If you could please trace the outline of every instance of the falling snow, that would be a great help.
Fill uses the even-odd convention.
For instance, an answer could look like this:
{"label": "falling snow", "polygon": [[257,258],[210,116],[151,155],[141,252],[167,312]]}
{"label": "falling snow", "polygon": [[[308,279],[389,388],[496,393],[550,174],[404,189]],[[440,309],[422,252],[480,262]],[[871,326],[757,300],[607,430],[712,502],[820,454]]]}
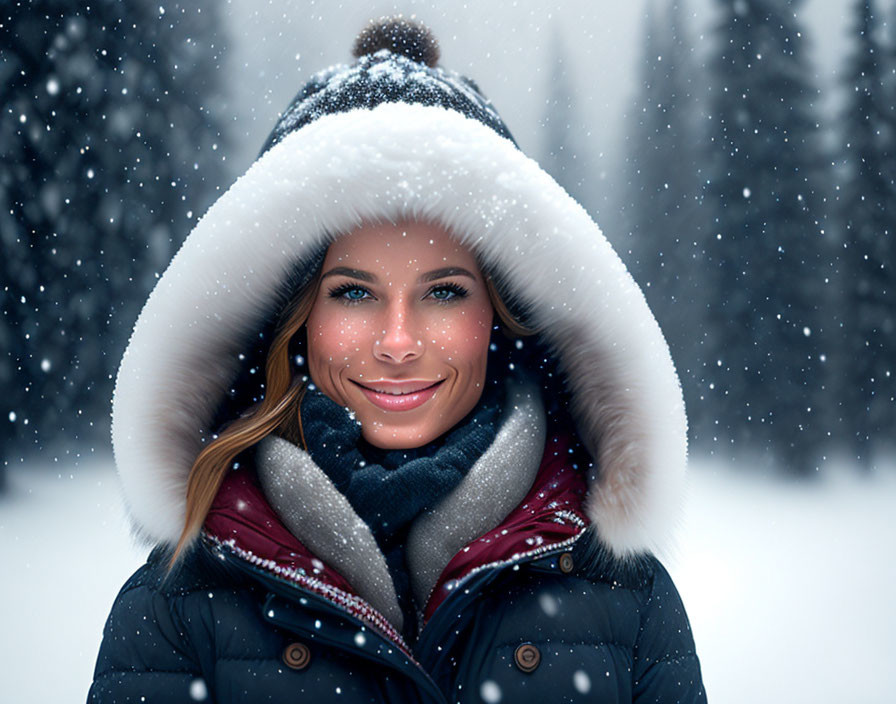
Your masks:
{"label": "falling snow", "polygon": [[[884,555],[893,531],[892,432],[896,419],[893,221],[893,64],[892,7],[887,3],[849,5],[810,0],[791,11],[738,0],[708,14],[705,1],[684,13],[680,2],[644,10],[623,4],[599,14],[556,8],[550,17],[515,5],[481,8],[471,30],[466,4],[431,5],[446,27],[443,40],[458,66],[477,75],[517,136],[601,226],[644,291],[667,338],[682,380],[697,468],[681,562],[673,569],[692,618],[711,700],[753,702],[798,680],[807,701],[886,701],[891,634],[896,626],[887,588],[896,578]],[[7,612],[1,662],[14,663],[3,679],[15,701],[63,701],[89,684],[103,619],[120,584],[143,558],[128,541],[110,469],[72,460],[108,450],[108,405],[121,350],[140,307],[187,233],[254,155],[280,104],[319,66],[346,60],[343,19],[362,6],[305,9],[240,1],[227,6],[203,3],[201,16],[176,5],[109,3],[25,14],[6,11],[1,76],[7,89],[0,125],[4,314],[0,321],[6,418],[0,481],[8,473],[10,486],[0,497],[0,537],[17,577],[0,586],[4,603],[21,605]],[[77,644],[47,678],[40,662],[20,654],[44,652],[59,623]],[[852,601],[829,572],[833,553],[841,574],[862,575],[867,598]],[[598,688],[604,671],[578,669],[570,684],[581,695]],[[864,668],[862,677],[838,676],[843,642]],[[562,613],[563,601],[547,592],[538,595],[539,609],[550,619]],[[795,486],[764,478],[767,468],[814,479]],[[263,384],[263,367],[230,349],[229,356]],[[486,678],[478,693],[485,702],[503,701],[500,685]],[[406,77],[382,63],[370,72],[372,80]],[[192,701],[209,699],[204,679],[188,683]],[[35,452],[52,463],[36,472],[24,458]],[[547,22],[557,30],[554,45],[537,29]],[[863,483],[847,475],[853,464],[865,472]],[[620,71],[586,71],[611,64]],[[354,645],[370,645],[360,631]],[[716,463],[699,469],[706,454]]]}
{"label": "falling snow", "polygon": [[206,684],[203,679],[199,678],[200,679],[195,679],[190,683],[189,690],[190,698],[195,701],[205,701],[208,697],[208,692]]}
{"label": "falling snow", "polygon": [[576,670],[573,675],[573,684],[575,688],[579,693],[586,694],[591,690],[591,680],[587,673],[583,670]]}
{"label": "falling snow", "polygon": [[483,701],[487,704],[496,704],[502,701],[502,693],[498,684],[492,680],[485,680],[480,687],[480,695]]}

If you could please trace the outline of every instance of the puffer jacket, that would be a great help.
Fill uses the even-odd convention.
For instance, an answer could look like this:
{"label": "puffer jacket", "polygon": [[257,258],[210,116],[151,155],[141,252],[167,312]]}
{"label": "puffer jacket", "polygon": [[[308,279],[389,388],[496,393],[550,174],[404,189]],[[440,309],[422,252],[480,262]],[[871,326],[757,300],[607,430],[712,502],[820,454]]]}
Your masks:
{"label": "puffer jacket", "polygon": [[122,589],[108,621],[89,699],[96,702],[331,702],[615,702],[705,702],[697,656],[685,611],[670,577],[658,561],[648,557],[622,571],[591,545],[581,501],[586,489],[583,473],[574,468],[570,437],[559,432],[548,437],[536,478],[524,500],[497,527],[466,545],[451,559],[431,593],[420,638],[412,647],[333,570],[316,558],[284,527],[264,497],[249,467],[230,474],[216,501],[201,542],[175,574],[166,578],[162,552],[158,549]]}
{"label": "puffer jacket", "polygon": [[[137,321],[117,375],[112,411],[112,441],[125,499],[137,535],[159,548],[121,591],[109,616],[90,693],[92,702],[212,701],[221,702],[697,702],[705,701],[699,664],[684,607],[657,555],[663,555],[677,520],[687,456],[687,423],[680,385],[666,342],[639,288],[593,219],[535,162],[520,151],[491,104],[473,82],[421,59],[413,43],[388,30],[393,49],[374,47],[350,67],[334,67],[315,76],[283,114],[261,156],[200,219],[157,284]],[[407,636],[392,579],[371,531],[305,450],[274,434],[264,438],[224,481],[195,546],[178,572],[164,574],[165,554],[177,543],[185,522],[188,476],[197,456],[216,431],[263,397],[265,355],[284,306],[318,269],[329,242],[367,222],[403,222],[418,219],[438,224],[469,247],[511,311],[537,334],[510,343],[488,360],[510,371],[519,352],[534,380],[507,374],[509,392],[497,436],[456,487],[415,519],[407,535],[405,559],[419,630]],[[286,526],[258,486],[272,462],[301,478],[288,488],[297,510]],[[302,347],[289,350],[301,367]]]}

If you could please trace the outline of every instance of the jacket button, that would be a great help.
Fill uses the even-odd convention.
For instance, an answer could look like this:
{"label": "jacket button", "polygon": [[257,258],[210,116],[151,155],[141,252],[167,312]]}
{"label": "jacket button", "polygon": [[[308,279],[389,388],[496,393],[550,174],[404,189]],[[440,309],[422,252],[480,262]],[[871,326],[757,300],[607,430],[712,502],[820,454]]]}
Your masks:
{"label": "jacket button", "polygon": [[540,652],[537,647],[530,643],[524,643],[515,649],[514,657],[515,663],[519,669],[525,672],[532,672],[538,667],[541,657]]}
{"label": "jacket button", "polygon": [[574,568],[574,564],[573,560],[572,553],[568,552],[563,552],[559,557],[559,567],[562,572],[567,574],[572,572]]}
{"label": "jacket button", "polygon": [[297,670],[304,669],[308,665],[310,658],[310,650],[305,644],[296,642],[287,645],[283,652],[282,658],[285,664],[292,669]]}

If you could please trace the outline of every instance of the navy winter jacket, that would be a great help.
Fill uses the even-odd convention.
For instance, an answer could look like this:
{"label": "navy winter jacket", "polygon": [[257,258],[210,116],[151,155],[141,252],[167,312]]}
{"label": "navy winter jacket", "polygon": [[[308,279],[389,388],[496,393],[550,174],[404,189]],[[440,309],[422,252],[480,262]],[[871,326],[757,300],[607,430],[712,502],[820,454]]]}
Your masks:
{"label": "navy winter jacket", "polygon": [[338,702],[639,702],[705,702],[698,659],[684,607],[666,570],[652,557],[621,567],[593,542],[581,506],[585,479],[570,466],[567,437],[551,435],[536,479],[523,502],[494,530],[469,544],[448,564],[431,596],[422,633],[411,647],[334,572],[303,547],[280,523],[248,469],[229,476],[206,524],[204,537],[178,570],[166,578],[163,551],[157,549],[121,590],[107,623],[89,701],[97,702]]}

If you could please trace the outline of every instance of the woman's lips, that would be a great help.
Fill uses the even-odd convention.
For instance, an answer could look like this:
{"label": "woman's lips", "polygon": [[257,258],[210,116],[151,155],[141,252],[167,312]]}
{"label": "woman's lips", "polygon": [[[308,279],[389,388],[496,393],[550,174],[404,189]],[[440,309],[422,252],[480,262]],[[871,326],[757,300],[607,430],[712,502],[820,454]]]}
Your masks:
{"label": "woman's lips", "polygon": [[438,387],[445,380],[441,380],[431,386],[414,392],[398,395],[379,393],[355,382],[369,401],[376,406],[386,411],[401,411],[410,410],[418,407],[430,399],[435,394]]}

